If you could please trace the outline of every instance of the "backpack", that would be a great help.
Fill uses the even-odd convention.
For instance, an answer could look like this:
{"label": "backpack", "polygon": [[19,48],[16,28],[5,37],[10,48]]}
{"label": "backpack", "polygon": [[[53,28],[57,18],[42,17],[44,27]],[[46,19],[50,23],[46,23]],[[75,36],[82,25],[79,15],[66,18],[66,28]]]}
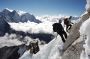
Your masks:
{"label": "backpack", "polygon": [[59,32],[63,31],[63,26],[59,23],[54,23],[53,26],[53,30],[54,32],[58,32],[61,31]]}

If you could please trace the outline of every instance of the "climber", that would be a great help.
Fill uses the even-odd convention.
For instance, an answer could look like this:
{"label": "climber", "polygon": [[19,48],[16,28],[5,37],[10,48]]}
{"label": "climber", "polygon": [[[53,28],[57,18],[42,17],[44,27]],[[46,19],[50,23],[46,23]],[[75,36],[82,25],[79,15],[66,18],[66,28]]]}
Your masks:
{"label": "climber", "polygon": [[35,41],[31,41],[28,47],[29,50],[30,48],[30,52],[31,54],[35,54],[39,51],[38,40],[37,42]]}
{"label": "climber", "polygon": [[59,19],[59,23],[62,23],[62,21],[63,20]]}
{"label": "climber", "polygon": [[55,23],[51,26],[53,26],[53,31],[58,33],[61,37],[63,42],[65,43],[65,39],[67,38],[67,35],[65,31],[64,30],[63,25],[62,27],[61,23]]}
{"label": "climber", "polygon": [[66,29],[67,33],[69,29],[70,30],[72,26],[73,23],[69,20],[73,17],[71,15],[69,18],[65,18],[64,21],[65,26],[66,24]]}

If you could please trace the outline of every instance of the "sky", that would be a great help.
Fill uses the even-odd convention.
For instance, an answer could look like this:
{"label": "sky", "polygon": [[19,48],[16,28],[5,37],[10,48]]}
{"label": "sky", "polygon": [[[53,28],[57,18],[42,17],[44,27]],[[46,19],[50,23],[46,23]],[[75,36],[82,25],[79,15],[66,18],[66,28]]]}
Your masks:
{"label": "sky", "polygon": [[20,10],[31,13],[32,14],[36,16],[49,15],[66,15],[70,16],[68,15],[76,16],[80,16],[85,10],[86,1],[84,0],[0,0],[0,8],[1,10],[7,8],[11,9]]}

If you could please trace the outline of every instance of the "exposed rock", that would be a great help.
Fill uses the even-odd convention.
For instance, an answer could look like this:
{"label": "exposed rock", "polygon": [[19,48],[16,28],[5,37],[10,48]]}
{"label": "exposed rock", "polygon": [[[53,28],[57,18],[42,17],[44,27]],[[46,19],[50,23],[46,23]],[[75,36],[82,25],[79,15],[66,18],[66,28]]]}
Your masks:
{"label": "exposed rock", "polygon": [[[80,55],[83,49],[84,50],[83,46],[84,42],[85,41],[79,41],[81,42],[77,42],[76,44],[73,44],[65,51],[63,57],[62,55],[62,59],[80,59]],[[81,38],[77,39],[80,40],[80,39]]]}
{"label": "exposed rock", "polygon": [[5,34],[7,31],[8,33],[10,29],[10,25],[4,20],[5,18],[6,17],[0,16],[0,36],[6,35]]}
{"label": "exposed rock", "polygon": [[[18,46],[13,46],[7,47],[7,46],[0,48],[0,59],[17,59],[21,56],[22,56],[25,51],[26,51],[27,47],[26,45],[20,45]],[[21,49],[22,49],[21,51],[20,49]],[[20,51],[19,53],[19,49]],[[21,55],[21,53],[22,53],[22,54]]]}

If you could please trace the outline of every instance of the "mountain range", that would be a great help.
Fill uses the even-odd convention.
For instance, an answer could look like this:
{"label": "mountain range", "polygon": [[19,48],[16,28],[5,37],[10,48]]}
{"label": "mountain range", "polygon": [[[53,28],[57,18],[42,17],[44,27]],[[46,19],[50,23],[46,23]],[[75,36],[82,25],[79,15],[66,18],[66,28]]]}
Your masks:
{"label": "mountain range", "polygon": [[25,22],[30,21],[31,22],[40,23],[42,21],[39,21],[39,20],[35,18],[35,16],[25,12],[21,11],[11,10],[7,8],[5,9],[3,9],[0,13],[1,18],[2,16],[6,19],[3,19],[8,22],[17,22],[15,23],[21,22]]}

